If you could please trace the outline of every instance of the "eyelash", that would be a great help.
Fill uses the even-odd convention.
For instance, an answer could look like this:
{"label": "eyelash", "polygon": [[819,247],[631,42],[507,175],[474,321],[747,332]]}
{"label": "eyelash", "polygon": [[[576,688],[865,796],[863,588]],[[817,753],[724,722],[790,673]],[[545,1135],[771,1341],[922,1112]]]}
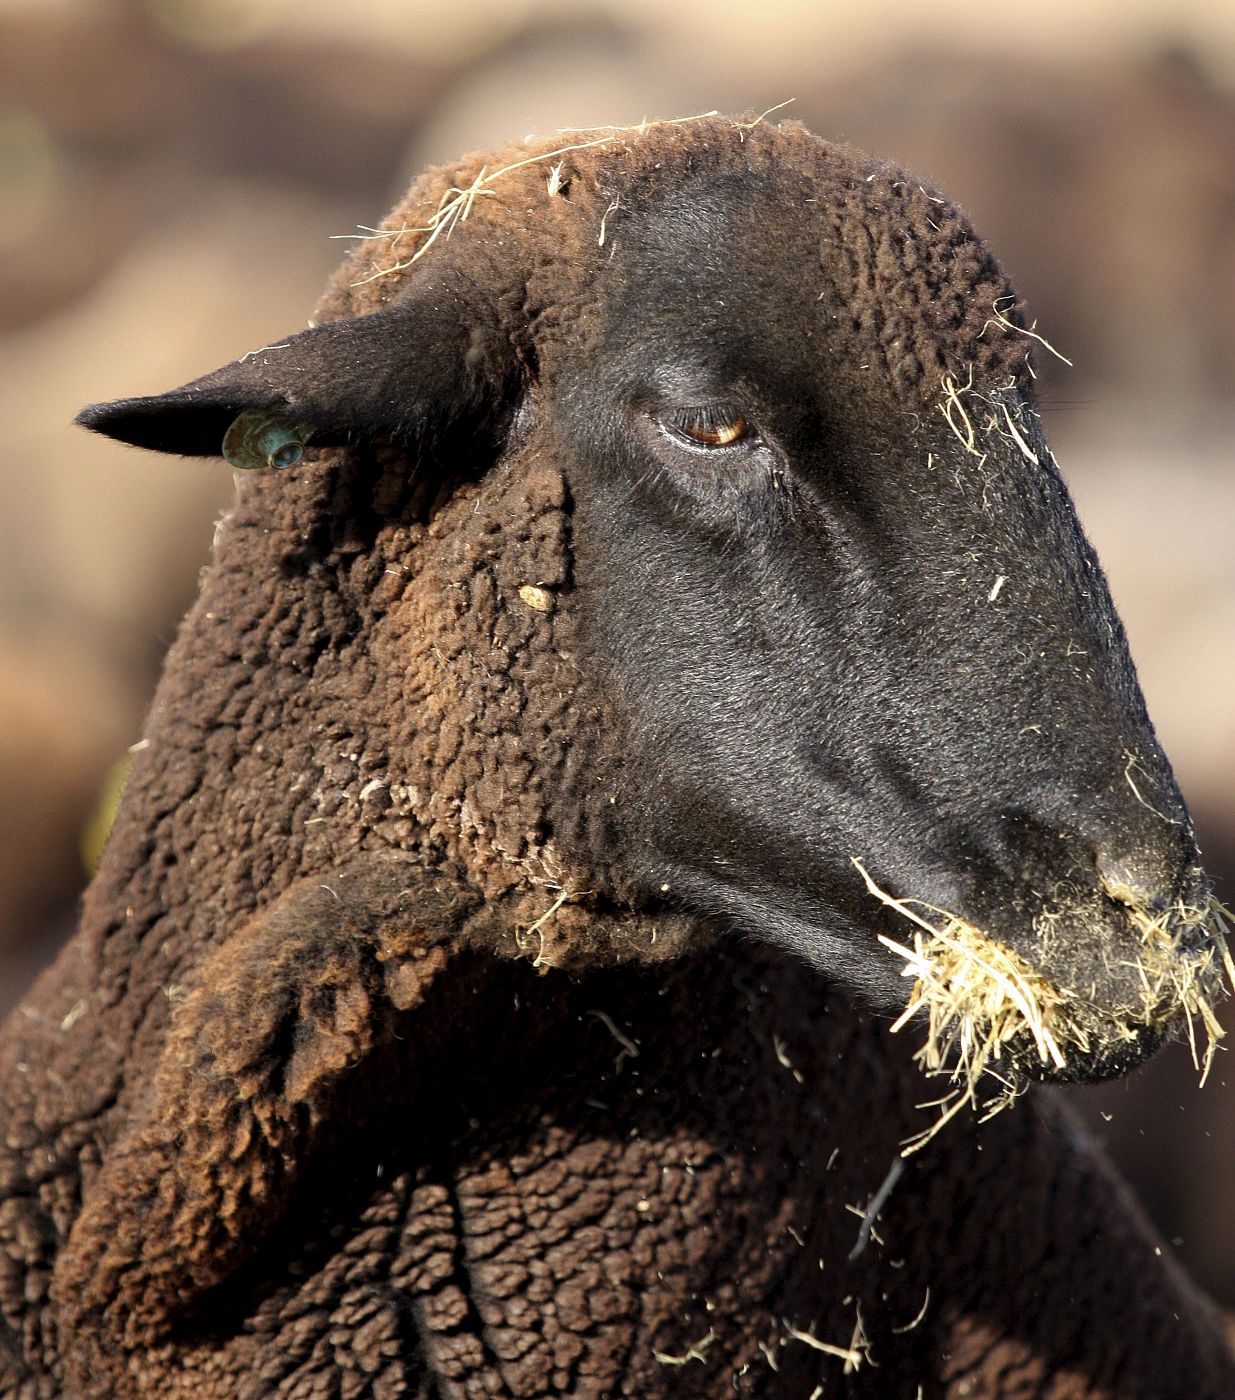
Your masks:
{"label": "eyelash", "polygon": [[726,404],[714,404],[677,410],[665,416],[665,423],[672,433],[691,447],[708,451],[726,449],[753,436],[748,422],[743,415]]}

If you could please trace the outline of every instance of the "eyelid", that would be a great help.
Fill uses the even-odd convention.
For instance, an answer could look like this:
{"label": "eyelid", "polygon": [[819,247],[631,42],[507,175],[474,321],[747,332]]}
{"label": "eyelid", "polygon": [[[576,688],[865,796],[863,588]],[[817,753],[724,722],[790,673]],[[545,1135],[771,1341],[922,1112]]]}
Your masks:
{"label": "eyelid", "polygon": [[676,436],[686,439],[689,445],[706,450],[717,450],[733,446],[753,436],[749,422],[745,415],[732,405],[721,403],[713,403],[672,410],[664,415],[662,421]]}

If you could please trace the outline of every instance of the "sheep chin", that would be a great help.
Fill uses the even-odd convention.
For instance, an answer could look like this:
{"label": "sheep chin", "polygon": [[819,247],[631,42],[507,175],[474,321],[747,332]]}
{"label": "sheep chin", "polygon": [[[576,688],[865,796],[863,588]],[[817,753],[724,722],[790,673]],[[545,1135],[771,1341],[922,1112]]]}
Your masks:
{"label": "sheep chin", "polygon": [[[1089,1049],[1073,1048],[1067,1058],[1067,1065],[1063,1069],[1047,1068],[1027,1062],[1019,1066],[1025,1085],[1034,1082],[1057,1084],[1083,1083],[1092,1084],[1122,1077],[1137,1068],[1161,1048],[1170,1036],[1169,1025],[1135,1025],[1119,1022],[1108,1027],[1113,1033],[1113,1038],[1092,1043]],[[1101,1027],[1095,1025],[1095,1033],[1100,1033]]]}

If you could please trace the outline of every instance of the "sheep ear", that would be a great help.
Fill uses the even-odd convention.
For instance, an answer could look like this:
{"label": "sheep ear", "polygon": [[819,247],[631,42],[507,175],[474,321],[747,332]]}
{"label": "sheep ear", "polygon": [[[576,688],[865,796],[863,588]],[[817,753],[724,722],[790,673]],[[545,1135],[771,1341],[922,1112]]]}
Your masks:
{"label": "sheep ear", "polygon": [[221,455],[237,467],[289,467],[299,460],[306,445],[333,445],[379,436],[412,439],[432,423],[448,421],[493,397],[501,372],[492,353],[485,354],[487,338],[473,316],[438,289],[438,295],[413,295],[369,316],[324,324],[245,356],[170,393],[88,406],[77,417],[78,424],[124,442],[164,452],[195,456]]}

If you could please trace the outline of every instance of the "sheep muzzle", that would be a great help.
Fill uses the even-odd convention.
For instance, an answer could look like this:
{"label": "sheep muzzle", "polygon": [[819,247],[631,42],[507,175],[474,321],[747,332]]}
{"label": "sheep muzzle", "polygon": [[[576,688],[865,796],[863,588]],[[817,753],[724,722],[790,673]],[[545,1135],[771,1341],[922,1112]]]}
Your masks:
{"label": "sheep muzzle", "polygon": [[[1095,1081],[1126,1073],[1153,1053],[1172,1030],[1186,1033],[1197,1068],[1206,1076],[1223,1032],[1213,1008],[1227,992],[1223,974],[1235,987],[1235,967],[1227,947],[1230,914],[1203,888],[1193,904],[1179,900],[1156,911],[1101,895],[1107,917],[1090,907],[1067,914],[1046,910],[1035,922],[1031,944],[1032,960],[959,915],[914,899],[897,899],[879,887],[859,861],[854,860],[871,894],[915,927],[911,944],[880,934],[881,944],[905,960],[904,975],[914,977],[912,992],[891,1030],[898,1031],[926,1016],[927,1036],[914,1058],[927,1076],[945,1076],[957,1087],[941,1121],[966,1102],[977,1102],[978,1084],[988,1070],[1003,1087],[988,1106],[1001,1107],[1034,1081]],[[1082,973],[1084,955],[1101,947],[1102,978]]]}

